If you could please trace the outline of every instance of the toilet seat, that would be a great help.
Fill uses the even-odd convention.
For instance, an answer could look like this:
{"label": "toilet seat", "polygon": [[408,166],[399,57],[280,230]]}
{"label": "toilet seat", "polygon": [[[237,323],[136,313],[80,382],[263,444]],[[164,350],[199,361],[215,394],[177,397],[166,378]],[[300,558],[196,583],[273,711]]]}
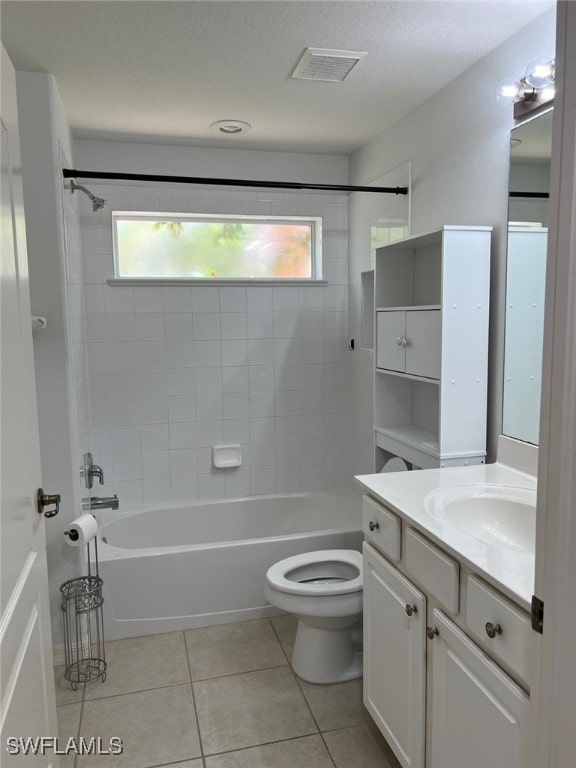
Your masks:
{"label": "toilet seat", "polygon": [[[342,595],[362,591],[363,585],[362,554],[353,550],[322,550],[297,555],[281,560],[269,568],[265,579],[270,588],[289,594],[313,596],[329,596]],[[318,574],[318,584],[313,581],[300,581],[289,578],[292,573],[302,570],[304,576],[306,568],[312,569],[317,564],[322,572],[322,564],[333,565],[334,576],[329,576],[327,581],[322,581],[324,575]],[[351,570],[358,575],[348,578]]]}

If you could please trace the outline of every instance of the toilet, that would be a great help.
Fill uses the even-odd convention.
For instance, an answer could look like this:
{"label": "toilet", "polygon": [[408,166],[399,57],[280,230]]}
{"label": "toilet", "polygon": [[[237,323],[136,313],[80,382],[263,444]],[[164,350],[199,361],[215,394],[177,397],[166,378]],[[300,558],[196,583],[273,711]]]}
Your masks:
{"label": "toilet", "polygon": [[282,560],[270,567],[266,574],[265,593],[266,599],[277,608],[296,615],[299,620],[292,659],[292,666],[297,675],[308,682],[320,684],[343,682],[362,676],[362,632],[363,570],[361,553],[353,550],[323,550],[296,555]]}

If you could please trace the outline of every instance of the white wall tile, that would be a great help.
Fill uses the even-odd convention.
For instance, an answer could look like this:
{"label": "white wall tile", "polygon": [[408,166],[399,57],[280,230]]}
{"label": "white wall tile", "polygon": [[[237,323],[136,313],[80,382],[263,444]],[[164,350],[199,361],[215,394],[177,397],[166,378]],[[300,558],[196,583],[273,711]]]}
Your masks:
{"label": "white wall tile", "polygon": [[250,365],[272,365],[274,362],[274,345],[272,339],[250,339],[248,346],[248,361]]}
{"label": "white wall tile", "polygon": [[191,368],[175,368],[166,370],[167,378],[167,395],[187,395],[194,394],[196,387],[196,376],[199,369]]}
{"label": "white wall tile", "polygon": [[135,327],[136,339],[140,341],[153,341],[164,340],[165,336],[164,321],[164,314],[155,312],[138,312],[135,316]]}
{"label": "white wall tile", "polygon": [[298,314],[295,312],[274,312],[274,338],[295,338],[298,334]]}
{"label": "white wall tile", "polygon": [[249,417],[249,404],[248,393],[239,392],[241,393],[226,393],[222,395],[223,409],[223,419],[243,419]]}
{"label": "white wall tile", "polygon": [[138,392],[138,375],[137,371],[109,370],[109,390],[111,398],[125,398],[134,397]]}
{"label": "white wall tile", "polygon": [[191,422],[196,420],[196,398],[193,396],[168,396],[168,416],[169,422]]}
{"label": "white wall tile", "polygon": [[114,453],[129,453],[133,454],[140,451],[141,444],[140,441],[140,431],[138,426],[116,426],[111,428],[110,432],[111,438],[111,443]]}
{"label": "white wall tile", "polygon": [[143,479],[143,496],[145,505],[159,505],[171,502],[171,482],[169,477],[163,478]]}
{"label": "white wall tile", "polygon": [[134,300],[136,313],[163,313],[164,309],[164,296],[163,289],[159,287],[134,287]]}
{"label": "white wall tile", "polygon": [[223,313],[221,316],[221,337],[226,340],[243,339],[247,338],[247,316],[243,313]]}
{"label": "white wall tile", "polygon": [[178,313],[174,312],[165,314],[165,338],[172,340],[184,340],[193,338],[193,330],[192,313]]}
{"label": "white wall tile", "polygon": [[179,313],[192,311],[192,293],[191,288],[180,286],[163,287],[163,305],[165,314],[174,312]]}
{"label": "white wall tile", "polygon": [[299,466],[297,467],[292,467],[276,468],[276,493],[289,493],[301,491],[301,470]]}
{"label": "white wall tile", "polygon": [[186,450],[170,450],[170,472],[171,476],[187,476],[193,474],[197,474],[198,468],[197,455],[197,451],[188,449]]}
{"label": "white wall tile", "polygon": [[299,289],[296,287],[275,287],[273,290],[273,312],[298,312],[299,306]]}
{"label": "white wall tile", "polygon": [[249,463],[250,423],[248,418],[242,418],[238,419],[226,419],[223,424],[223,439],[225,443],[238,443],[242,445],[242,463],[244,467]]}
{"label": "white wall tile", "polygon": [[272,494],[276,492],[276,473],[275,469],[253,469],[251,472],[251,487],[253,495],[259,495]]}
{"label": "white wall tile", "polygon": [[223,473],[220,475],[210,474],[198,476],[198,499],[203,500],[218,499],[225,498],[225,478]]}
{"label": "white wall tile", "polygon": [[140,451],[132,453],[119,453],[113,455],[114,478],[115,482],[140,479],[142,478],[142,457]]}
{"label": "white wall tile", "polygon": [[254,312],[260,313],[272,311],[273,303],[273,299],[272,288],[262,287],[249,287],[247,290],[247,310],[249,313]]}
{"label": "white wall tile", "polygon": [[211,447],[217,444],[221,444],[223,440],[223,420],[198,420],[196,423],[196,440],[198,447],[207,446]]}
{"label": "white wall tile", "polygon": [[160,424],[167,423],[168,419],[168,406],[166,397],[141,397],[139,400],[139,423],[144,425],[147,424]]}
{"label": "white wall tile", "polygon": [[227,498],[240,498],[251,495],[251,478],[250,471],[239,471],[227,472],[225,476],[225,494]]}
{"label": "white wall tile", "polygon": [[104,305],[106,313],[134,313],[134,293],[132,287],[116,286],[105,285],[104,288]]}
{"label": "white wall tile", "polygon": [[287,441],[276,443],[276,467],[299,467],[301,463],[301,445],[300,441]]}
{"label": "white wall tile", "polygon": [[250,413],[251,418],[258,417],[269,417],[274,415],[275,407],[275,395],[273,390],[267,392],[255,391],[249,393]]}
{"label": "white wall tile", "polygon": [[197,394],[209,394],[222,392],[223,387],[222,378],[222,368],[220,367],[195,368],[196,389],[195,390]]}
{"label": "white wall tile", "polygon": [[196,411],[198,420],[219,420],[223,418],[222,393],[212,393],[210,394],[196,394]]}
{"label": "white wall tile", "polygon": [[186,477],[175,477],[171,478],[171,500],[174,502],[192,502],[198,500],[198,477],[195,475],[190,475]]}
{"label": "white wall tile", "polygon": [[243,287],[222,287],[219,289],[220,293],[220,311],[223,313],[245,313],[247,310],[247,289]]}
{"label": "white wall tile", "polygon": [[[253,339],[274,338],[274,315],[270,312],[256,313],[249,313],[247,317],[247,335],[249,339]],[[250,290],[257,290],[255,289],[247,289]]]}
{"label": "white wall tile", "polygon": [[222,367],[222,388],[224,392],[248,392],[248,366],[228,366],[226,367]]}
{"label": "white wall tile", "polygon": [[231,341],[233,340],[225,340],[221,342],[221,346],[222,366],[242,366],[247,364],[248,357],[247,344],[246,340]]}
{"label": "white wall tile", "polygon": [[198,429],[197,424],[194,420],[189,422],[171,422],[169,426],[169,448],[176,450],[192,448],[197,446]]}
{"label": "white wall tile", "polygon": [[251,449],[251,469],[259,469],[272,468],[276,466],[275,451],[275,447],[274,443],[265,443],[263,444],[253,445]]}
{"label": "white wall tile", "polygon": [[106,330],[107,340],[112,342],[117,341],[132,341],[136,339],[136,335],[135,318],[134,314],[105,314],[106,322]]}
{"label": "white wall tile", "polygon": [[220,322],[220,315],[217,313],[194,313],[193,318],[193,322],[194,338],[200,340],[220,339],[221,335]]}
{"label": "white wall tile", "polygon": [[194,365],[194,345],[192,341],[182,340],[168,340],[165,342],[166,358],[166,364],[168,368],[179,368]]}
{"label": "white wall tile", "polygon": [[154,424],[152,425],[144,425],[140,426],[140,432],[141,448],[143,452],[148,451],[155,452],[168,450],[170,446],[169,435],[169,429],[168,424]]}
{"label": "white wall tile", "polygon": [[167,392],[167,370],[164,368],[152,369],[142,370],[138,372],[138,391],[141,396],[149,397],[160,396],[166,396]]}
{"label": "white wall tile", "polygon": [[219,288],[215,287],[207,287],[201,286],[192,288],[192,302],[194,313],[216,313],[220,312]]}
{"label": "white wall tile", "polygon": [[161,368],[166,368],[167,364],[167,350],[166,346],[167,342],[161,341],[140,341],[136,343],[137,345],[137,352],[138,366],[140,369]]}
{"label": "white wall tile", "polygon": [[108,364],[109,370],[114,370],[137,369],[137,350],[135,342],[110,342],[107,344],[108,352]]}

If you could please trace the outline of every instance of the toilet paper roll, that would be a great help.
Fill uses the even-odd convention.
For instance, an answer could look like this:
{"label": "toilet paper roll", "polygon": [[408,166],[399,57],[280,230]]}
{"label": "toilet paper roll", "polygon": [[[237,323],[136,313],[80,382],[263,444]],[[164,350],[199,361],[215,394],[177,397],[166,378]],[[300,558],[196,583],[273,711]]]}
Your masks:
{"label": "toilet paper roll", "polygon": [[388,473],[406,471],[409,469],[406,463],[402,458],[398,457],[393,457],[386,462],[381,470],[381,473]]}
{"label": "toilet paper roll", "polygon": [[96,536],[98,531],[98,525],[96,520],[92,514],[84,514],[71,522],[66,528],[64,532],[64,537],[67,544],[73,547],[81,547],[86,545],[92,541]]}

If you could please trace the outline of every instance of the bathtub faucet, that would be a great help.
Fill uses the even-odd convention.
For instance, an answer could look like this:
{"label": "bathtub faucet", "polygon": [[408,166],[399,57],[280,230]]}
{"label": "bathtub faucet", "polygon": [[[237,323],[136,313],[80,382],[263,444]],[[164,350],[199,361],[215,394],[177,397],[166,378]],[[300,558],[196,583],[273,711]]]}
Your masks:
{"label": "bathtub faucet", "polygon": [[83,507],[88,510],[106,509],[117,510],[119,509],[119,500],[116,493],[113,497],[91,497],[83,499]]}

